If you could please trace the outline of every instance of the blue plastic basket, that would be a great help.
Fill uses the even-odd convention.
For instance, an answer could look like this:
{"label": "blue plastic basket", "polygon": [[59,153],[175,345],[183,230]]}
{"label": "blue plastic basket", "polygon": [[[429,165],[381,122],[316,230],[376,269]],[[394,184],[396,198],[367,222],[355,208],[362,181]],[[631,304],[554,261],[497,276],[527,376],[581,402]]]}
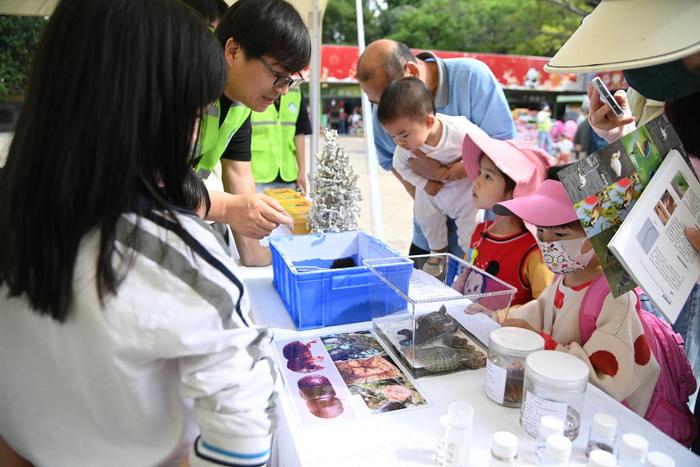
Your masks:
{"label": "blue plastic basket", "polygon": [[[400,254],[379,240],[360,231],[271,238],[270,243],[274,276],[273,284],[283,301],[296,327],[300,330],[367,321],[371,321],[372,315],[370,297],[375,301],[387,300],[380,305],[389,312],[405,305],[395,294],[380,292],[387,289],[378,277],[361,264],[364,259],[398,258],[381,269],[390,278],[407,292],[411,275],[412,261],[400,258]],[[339,269],[329,269],[335,259],[351,257],[358,266]]]}

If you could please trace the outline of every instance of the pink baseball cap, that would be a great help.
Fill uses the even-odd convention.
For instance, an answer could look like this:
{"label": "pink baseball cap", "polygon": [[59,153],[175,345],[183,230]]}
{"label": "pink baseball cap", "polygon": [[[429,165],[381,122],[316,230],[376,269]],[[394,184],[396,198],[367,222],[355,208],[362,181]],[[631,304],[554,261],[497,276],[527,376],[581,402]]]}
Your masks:
{"label": "pink baseball cap", "polygon": [[566,224],[578,220],[577,214],[569,197],[562,183],[554,180],[544,180],[535,193],[495,204],[493,208],[494,213],[498,215],[514,215],[520,218],[525,222],[539,227],[552,227]]}
{"label": "pink baseball cap", "polygon": [[538,147],[530,143],[514,139],[505,141],[492,138],[480,128],[473,126],[466,135],[463,142],[462,157],[467,175],[472,181],[478,179],[480,167],[479,161],[482,151],[496,166],[500,170],[515,182],[514,197],[524,196],[534,192],[546,177],[547,170],[551,164],[551,159],[547,153]]}

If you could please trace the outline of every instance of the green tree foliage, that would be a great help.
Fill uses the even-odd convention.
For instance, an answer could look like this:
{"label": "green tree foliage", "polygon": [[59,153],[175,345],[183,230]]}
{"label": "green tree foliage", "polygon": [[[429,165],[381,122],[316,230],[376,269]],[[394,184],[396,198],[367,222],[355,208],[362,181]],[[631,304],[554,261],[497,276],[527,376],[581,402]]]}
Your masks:
{"label": "green tree foliage", "polygon": [[25,89],[31,58],[41,33],[46,23],[46,18],[40,17],[0,16],[0,55],[0,99],[22,95]]}
{"label": "green tree foliage", "polygon": [[[364,16],[367,42],[383,37],[399,40],[415,48],[450,50],[477,52],[549,56],[554,54],[579,25],[583,16],[591,11],[596,2],[589,0],[388,0],[384,2],[370,2]],[[333,33],[324,29],[324,43],[356,44],[354,0],[333,0],[329,4],[324,21],[324,28],[332,29]],[[343,18],[352,16],[351,29],[345,30]]]}
{"label": "green tree foliage", "polygon": [[[325,11],[323,21],[322,40],[323,44],[357,45],[357,30],[355,0],[329,0]],[[365,30],[365,36],[369,42],[369,37],[379,37],[378,22],[374,14],[368,7],[366,1],[363,13],[365,20],[364,24]]]}

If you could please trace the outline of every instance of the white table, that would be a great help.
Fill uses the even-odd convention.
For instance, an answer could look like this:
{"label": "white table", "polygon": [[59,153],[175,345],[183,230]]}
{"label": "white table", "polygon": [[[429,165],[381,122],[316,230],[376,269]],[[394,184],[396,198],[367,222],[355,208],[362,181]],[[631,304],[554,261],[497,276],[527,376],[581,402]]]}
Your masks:
{"label": "white table", "polygon": [[[445,433],[438,420],[452,401],[466,401],[475,408],[474,429],[472,439],[471,461],[474,466],[487,465],[488,451],[494,431],[505,430],[515,433],[519,440],[519,457],[523,464],[533,463],[534,439],[521,430],[518,421],[520,409],[502,407],[486,397],[483,390],[484,369],[420,378],[414,382],[430,403],[425,407],[381,414],[350,421],[331,421],[320,426],[300,426],[290,398],[282,387],[280,391],[279,425],[275,438],[273,464],[284,467],[371,466],[424,466],[437,465],[434,459],[435,446]],[[678,467],[700,466],[700,458],[595,387],[588,385],[580,435],[574,442],[574,452],[571,465],[585,465],[586,459],[584,453],[590,419],[595,412],[604,412],[614,415],[618,421],[618,433],[635,432],[649,440],[650,450],[659,450],[673,457]],[[280,298],[272,285],[272,267],[260,268],[241,268],[240,272],[250,292],[253,317],[257,323],[274,328],[276,339],[317,336],[360,329],[363,325],[338,326],[299,332],[295,328]],[[364,328],[368,329],[371,325],[364,322]]]}

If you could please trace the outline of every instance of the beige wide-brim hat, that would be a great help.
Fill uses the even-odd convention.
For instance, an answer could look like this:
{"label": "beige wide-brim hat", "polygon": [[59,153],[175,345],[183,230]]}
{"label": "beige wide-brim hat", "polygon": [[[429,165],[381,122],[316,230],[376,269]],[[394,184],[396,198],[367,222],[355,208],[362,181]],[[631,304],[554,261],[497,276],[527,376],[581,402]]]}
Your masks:
{"label": "beige wide-brim hat", "polygon": [[620,70],[650,66],[677,60],[700,51],[700,0],[604,0],[583,21],[581,25],[548,63],[543,68],[548,72],[578,72]]}

